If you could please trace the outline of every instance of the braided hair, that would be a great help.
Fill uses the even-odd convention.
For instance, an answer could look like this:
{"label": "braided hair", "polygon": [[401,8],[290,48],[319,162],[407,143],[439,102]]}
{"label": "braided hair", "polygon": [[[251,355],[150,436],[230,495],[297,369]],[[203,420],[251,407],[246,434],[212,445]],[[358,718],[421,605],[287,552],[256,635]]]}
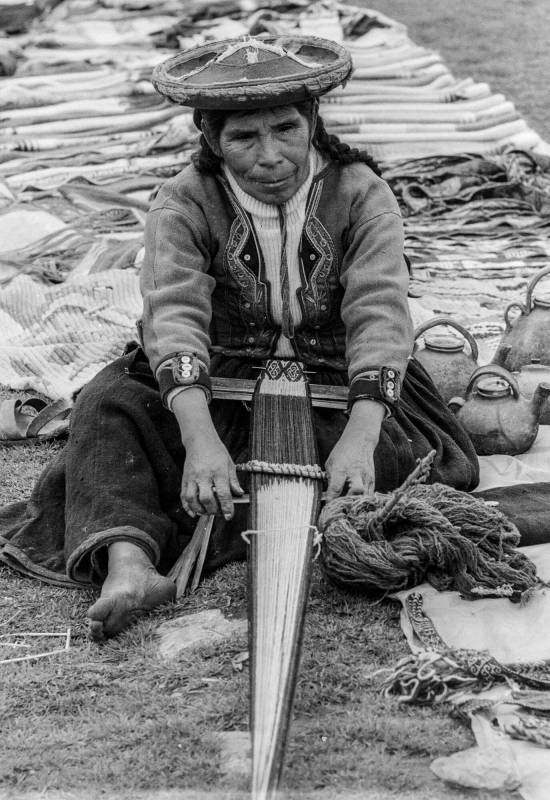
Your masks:
{"label": "braided hair", "polygon": [[[315,120],[315,126],[312,139],[313,146],[327,159],[344,165],[355,163],[363,163],[367,165],[380,177],[381,171],[377,162],[367,151],[354,148],[343,142],[336,136],[328,133],[321,117],[317,113],[318,99],[293,104],[299,113],[310,121]],[[202,111],[195,109],[193,116],[194,125],[201,131],[199,142],[199,150],[194,153],[191,158],[194,165],[200,172],[210,174],[219,172],[222,159],[213,152],[201,128],[205,127],[211,140],[217,141],[228,116],[232,112],[226,111]]]}

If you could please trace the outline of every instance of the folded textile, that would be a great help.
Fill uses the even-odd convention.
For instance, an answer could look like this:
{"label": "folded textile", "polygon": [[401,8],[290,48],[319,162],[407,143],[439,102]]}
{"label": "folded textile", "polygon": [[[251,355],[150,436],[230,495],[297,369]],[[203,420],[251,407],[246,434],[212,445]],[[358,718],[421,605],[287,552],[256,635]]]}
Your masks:
{"label": "folded textile", "polygon": [[510,520],[516,525],[521,535],[520,546],[526,546],[542,544],[550,542],[550,481],[540,483],[518,484],[510,486],[495,488],[475,493],[476,495],[493,504]]}

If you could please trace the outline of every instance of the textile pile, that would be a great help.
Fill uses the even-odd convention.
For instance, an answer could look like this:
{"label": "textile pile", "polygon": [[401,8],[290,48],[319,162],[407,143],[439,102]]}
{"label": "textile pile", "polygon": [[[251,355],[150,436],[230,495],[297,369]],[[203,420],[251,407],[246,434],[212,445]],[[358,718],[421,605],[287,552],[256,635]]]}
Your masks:
{"label": "textile pile", "polygon": [[[547,636],[534,636],[533,631],[546,630],[550,619],[550,547],[548,543],[548,516],[541,501],[541,512],[537,512],[542,544],[523,546],[517,551],[512,530],[501,554],[509,562],[504,551],[520,556],[531,577],[537,581],[523,598],[487,593],[470,594],[457,584],[441,587],[427,573],[419,584],[397,589],[392,596],[401,603],[401,626],[412,652],[389,669],[380,671],[375,678],[382,693],[406,704],[441,704],[471,725],[477,743],[473,747],[436,760],[429,766],[438,777],[455,785],[498,792],[516,789],[523,800],[546,800],[550,770],[550,739],[548,735],[548,712],[550,708],[550,644]],[[543,425],[534,446],[520,457],[493,455],[480,457],[480,484],[476,493],[468,496],[474,509],[482,505],[481,498],[504,497],[505,486],[519,507],[525,502],[515,490],[520,490],[523,499],[532,488],[533,496],[527,507],[534,509],[538,489],[546,497],[549,480],[550,426]],[[514,500],[491,507],[473,518],[475,528],[494,513],[507,512]],[[412,486],[416,490],[439,493],[430,486]],[[441,510],[448,514],[449,505],[436,500]],[[362,509],[358,507],[359,514],[351,515],[350,524],[356,523]],[[459,504],[453,503],[454,512],[464,513]],[[491,535],[500,527],[497,516]],[[469,537],[473,531],[462,530]],[[415,554],[410,548],[407,557]]]}
{"label": "textile pile", "polygon": [[482,355],[489,356],[503,327],[502,310],[532,276],[547,255],[548,147],[517,113],[512,103],[471,78],[456,80],[436,52],[414,45],[401,25],[377,12],[335,2],[310,3],[305,0],[274,0],[206,2],[198,0],[181,5],[169,0],[64,0],[54,6],[33,5],[33,14],[3,27],[9,35],[0,40],[0,260],[0,318],[7,333],[0,348],[1,384],[13,389],[37,389],[53,399],[75,392],[135,335],[134,321],[140,312],[138,281],[145,214],[160,182],[186,165],[198,139],[188,110],[161,100],[150,83],[152,69],[177,49],[235,35],[297,31],[342,40],[352,53],[356,71],[346,87],[322,99],[321,111],[329,129],[353,145],[365,147],[380,161],[405,214],[408,253],[413,261],[416,299],[410,301],[414,318],[418,323],[438,313],[450,314],[480,338]]}

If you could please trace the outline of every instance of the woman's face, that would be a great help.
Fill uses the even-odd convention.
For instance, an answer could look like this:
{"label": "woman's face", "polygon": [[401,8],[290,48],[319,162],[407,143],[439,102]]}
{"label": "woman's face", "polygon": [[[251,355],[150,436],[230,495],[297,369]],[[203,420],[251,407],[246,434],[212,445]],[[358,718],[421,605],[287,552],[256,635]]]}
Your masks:
{"label": "woman's face", "polygon": [[309,168],[310,128],[308,120],[293,106],[284,106],[275,108],[254,110],[250,112],[229,114],[219,136],[219,153],[241,189],[258,200],[273,204],[282,204],[292,197],[308,176]]}

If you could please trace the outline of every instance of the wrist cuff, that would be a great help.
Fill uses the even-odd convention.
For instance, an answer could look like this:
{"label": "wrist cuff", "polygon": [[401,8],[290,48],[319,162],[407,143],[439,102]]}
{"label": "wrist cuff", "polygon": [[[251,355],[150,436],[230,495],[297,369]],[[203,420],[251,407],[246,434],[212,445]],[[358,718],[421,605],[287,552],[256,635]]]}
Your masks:
{"label": "wrist cuff", "polygon": [[162,402],[164,406],[168,408],[167,399],[172,390],[178,388],[190,388],[197,385],[206,392],[208,403],[211,398],[211,382],[204,364],[194,354],[186,353],[177,353],[172,359],[161,366],[157,373],[157,379]]}
{"label": "wrist cuff", "polygon": [[401,379],[399,370],[384,366],[379,369],[371,370],[361,373],[354,377],[349,387],[348,400],[348,411],[357,399],[372,399],[382,403],[391,410],[399,402],[401,387]]}

